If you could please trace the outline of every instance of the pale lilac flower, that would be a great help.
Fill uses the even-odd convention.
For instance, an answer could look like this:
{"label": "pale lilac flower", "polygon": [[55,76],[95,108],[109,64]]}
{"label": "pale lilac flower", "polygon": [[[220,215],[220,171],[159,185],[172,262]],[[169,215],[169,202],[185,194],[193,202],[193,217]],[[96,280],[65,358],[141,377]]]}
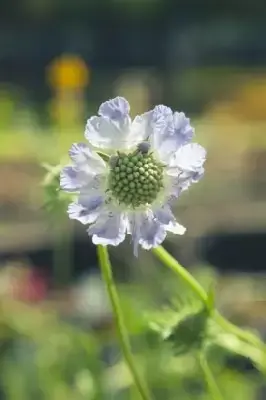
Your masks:
{"label": "pale lilac flower", "polygon": [[85,133],[88,144],[80,143],[72,145],[69,154],[73,164],[62,169],[60,182],[62,190],[76,194],[76,200],[69,205],[68,211],[70,219],[77,219],[83,224],[90,224],[88,231],[94,244],[118,246],[129,233],[132,237],[134,253],[137,256],[139,244],[146,250],[158,246],[164,241],[167,231],[177,234],[184,234],[185,228],[177,222],[171,210],[171,203],[193,183],[198,181],[203,175],[206,152],[199,144],[191,143],[194,131],[184,113],[173,112],[170,108],[160,105],[148,112],[137,117],[132,121],[129,115],[130,106],[123,97],[118,97],[102,104],[99,109],[99,116],[93,116],[87,122]]}

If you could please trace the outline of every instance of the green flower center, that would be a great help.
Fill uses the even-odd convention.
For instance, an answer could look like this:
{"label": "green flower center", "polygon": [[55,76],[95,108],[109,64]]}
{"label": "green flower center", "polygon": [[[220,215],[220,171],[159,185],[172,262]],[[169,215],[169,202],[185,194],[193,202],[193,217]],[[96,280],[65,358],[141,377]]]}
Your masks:
{"label": "green flower center", "polygon": [[151,153],[144,153],[137,149],[134,153],[124,154],[119,153],[110,163],[111,168],[109,176],[109,185],[108,189],[112,192],[112,196],[120,203],[135,208],[148,203],[152,203],[157,197],[163,186],[163,165],[156,161]]}

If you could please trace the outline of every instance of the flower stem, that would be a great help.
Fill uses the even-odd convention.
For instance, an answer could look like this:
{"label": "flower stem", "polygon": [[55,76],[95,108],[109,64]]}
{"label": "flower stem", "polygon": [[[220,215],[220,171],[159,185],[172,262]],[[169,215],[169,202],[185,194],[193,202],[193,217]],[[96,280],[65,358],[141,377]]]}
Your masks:
{"label": "flower stem", "polygon": [[187,284],[202,301],[210,311],[214,320],[225,330],[230,333],[235,335],[240,339],[261,349],[266,352],[266,346],[257,336],[238,327],[227,320],[216,310],[210,310],[209,299],[207,292],[205,290],[198,282],[184,267],[179,264],[177,260],[168,253],[161,245],[157,247],[152,249],[153,253],[157,256],[158,259],[186,282]]}
{"label": "flower stem", "polygon": [[108,251],[106,246],[98,245],[97,248],[99,263],[101,268],[102,276],[105,282],[112,308],[113,314],[115,321],[118,335],[120,342],[121,348],[124,358],[131,373],[141,398],[144,400],[149,400],[150,398],[148,391],[141,379],[131,351],[131,348],[126,329],[118,295],[113,277],[111,264],[109,258]]}
{"label": "flower stem", "polygon": [[223,397],[213,375],[213,374],[210,368],[205,354],[201,353],[199,356],[199,360],[202,371],[204,375],[205,380],[208,387],[209,392],[212,397],[213,400],[223,400]]}
{"label": "flower stem", "polygon": [[164,264],[168,267],[176,274],[184,280],[198,296],[201,299],[203,303],[207,305],[208,300],[208,296],[204,289],[193,276],[170,255],[162,246],[159,246],[152,249],[153,252],[162,262]]}

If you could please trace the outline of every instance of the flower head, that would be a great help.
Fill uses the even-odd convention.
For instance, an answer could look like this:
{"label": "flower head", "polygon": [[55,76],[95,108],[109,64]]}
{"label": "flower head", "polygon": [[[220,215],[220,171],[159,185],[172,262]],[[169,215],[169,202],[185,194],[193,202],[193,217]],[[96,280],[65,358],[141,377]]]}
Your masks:
{"label": "flower head", "polygon": [[184,113],[173,112],[170,108],[160,105],[145,114],[138,116],[132,121],[129,115],[129,103],[121,96],[101,104],[98,115],[91,117],[87,122],[85,133],[88,144],[81,143],[73,144],[69,152],[73,165],[64,167],[61,173],[60,184],[62,190],[76,194],[76,200],[68,206],[69,218],[78,220],[84,224],[90,224],[88,231],[94,244],[111,245],[118,246],[129,233],[132,237],[134,254],[137,255],[139,244],[146,250],[160,245],[166,237],[167,231],[177,234],[183,234],[186,230],[176,220],[171,210],[171,203],[193,183],[198,181],[203,175],[206,152],[199,144],[191,143],[194,131]]}

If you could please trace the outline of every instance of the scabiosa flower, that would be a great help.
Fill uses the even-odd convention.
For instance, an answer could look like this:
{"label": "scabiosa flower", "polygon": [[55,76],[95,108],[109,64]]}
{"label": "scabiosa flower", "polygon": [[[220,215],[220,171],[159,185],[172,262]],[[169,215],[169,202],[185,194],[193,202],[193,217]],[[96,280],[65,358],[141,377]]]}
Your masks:
{"label": "scabiosa flower", "polygon": [[185,228],[177,222],[171,210],[171,205],[176,198],[193,183],[198,181],[203,175],[206,155],[204,148],[195,143],[191,143],[194,131],[184,113],[174,112],[168,107],[161,105],[137,117],[132,121],[129,115],[129,104],[122,96],[102,103],[97,116],[90,117],[87,122],[85,133],[88,144],[81,143],[73,144],[69,152],[73,164],[62,169],[60,181],[61,189],[76,195],[75,201],[68,206],[69,217],[90,225],[87,231],[94,244],[111,245],[116,246],[123,242],[127,234],[131,234],[135,255],[137,255],[139,244],[146,250],[158,246],[164,241],[167,231],[177,234],[184,234]]}

